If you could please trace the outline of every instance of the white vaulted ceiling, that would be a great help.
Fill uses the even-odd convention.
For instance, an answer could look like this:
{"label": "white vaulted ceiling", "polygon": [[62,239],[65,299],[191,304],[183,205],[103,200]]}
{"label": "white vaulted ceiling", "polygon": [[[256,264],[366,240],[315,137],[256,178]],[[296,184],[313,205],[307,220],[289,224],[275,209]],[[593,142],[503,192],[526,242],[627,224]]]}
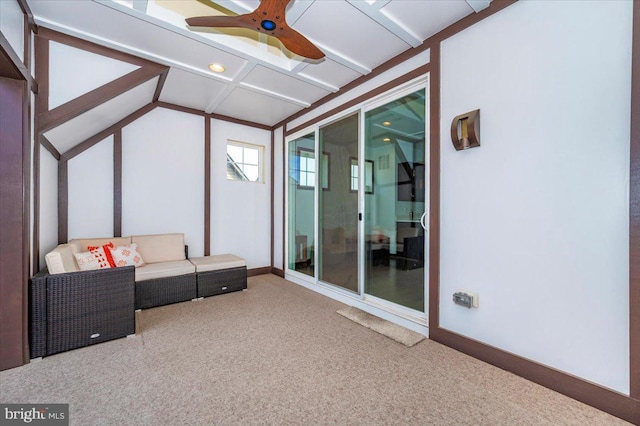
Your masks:
{"label": "white vaulted ceiling", "polygon": [[[260,1],[165,0],[96,0],[86,1],[28,0],[37,24],[171,67],[160,97],[161,101],[270,126],[307,107],[406,50],[420,45],[423,40],[478,9],[487,5],[490,1],[466,0],[292,0],[288,7],[286,18],[289,25],[314,42],[327,56],[317,62],[289,53],[277,40],[245,30],[236,29],[191,31],[183,19],[191,16],[240,14],[253,11]],[[211,62],[225,65],[225,73],[214,74],[207,67]]]}

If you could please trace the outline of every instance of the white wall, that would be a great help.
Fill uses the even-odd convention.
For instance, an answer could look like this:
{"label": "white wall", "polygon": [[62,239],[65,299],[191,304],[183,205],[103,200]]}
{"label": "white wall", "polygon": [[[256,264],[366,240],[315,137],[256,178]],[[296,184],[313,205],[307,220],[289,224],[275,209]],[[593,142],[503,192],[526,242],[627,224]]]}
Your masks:
{"label": "white wall", "polygon": [[113,224],[114,220],[113,207],[113,185],[114,181],[113,170],[113,135],[109,137],[68,161],[68,198],[69,202],[68,215],[68,239],[78,238],[107,237],[113,236]]}
{"label": "white wall", "polygon": [[[248,269],[271,266],[270,258],[271,242],[270,237],[271,215],[270,156],[271,132],[264,130],[211,119],[211,254],[233,253],[245,258]],[[227,181],[226,176],[226,147],[228,139],[241,142],[264,146],[264,183],[237,181]]]}
{"label": "white wall", "polygon": [[44,256],[50,251],[58,245],[58,161],[44,148],[40,146],[40,161],[39,226],[39,262],[41,268],[45,266]]}
{"label": "white wall", "polygon": [[204,256],[204,119],[200,116],[159,108],[157,108],[123,129],[122,138],[123,169],[122,174],[122,235],[132,235],[180,232],[185,234],[185,242],[189,247],[190,257]]}
{"label": "white wall", "polygon": [[[628,260],[630,68],[632,19],[632,2],[521,2],[517,3],[442,43],[441,130],[441,218],[440,325],[447,329],[628,394],[629,382]],[[449,128],[452,117],[477,108],[481,110],[481,147],[458,153],[451,146]],[[480,308],[471,310],[454,305],[450,295],[460,288],[479,293]]]}
{"label": "white wall", "polygon": [[22,62],[24,63],[24,15],[17,1],[15,0],[0,0],[0,30],[7,40]]}

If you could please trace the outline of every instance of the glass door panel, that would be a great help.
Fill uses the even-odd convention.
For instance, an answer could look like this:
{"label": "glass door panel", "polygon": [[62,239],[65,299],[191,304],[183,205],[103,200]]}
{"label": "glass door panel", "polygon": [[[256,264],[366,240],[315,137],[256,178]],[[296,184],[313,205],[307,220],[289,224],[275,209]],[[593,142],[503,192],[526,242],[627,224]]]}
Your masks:
{"label": "glass door panel", "polygon": [[365,116],[365,165],[365,218],[363,242],[365,246],[365,293],[424,313],[425,287],[425,233],[420,221],[425,209],[425,178],[426,174],[425,149],[425,90],[420,90],[367,112]]}
{"label": "glass door panel", "polygon": [[320,159],[321,170],[327,170],[327,180],[321,179],[323,190],[319,192],[319,222],[318,227],[319,235],[319,279],[326,282],[354,292],[358,292],[358,259],[357,252],[358,230],[358,191],[352,189],[352,168],[353,160],[357,162],[359,130],[358,129],[359,115],[355,114],[320,128],[319,133],[319,151],[323,153]]}
{"label": "glass door panel", "polygon": [[316,179],[317,161],[315,154],[315,138],[313,132],[295,140],[289,142],[288,203],[289,231],[288,267],[291,270],[295,271],[314,277],[314,254],[315,250],[314,237],[315,198],[314,192]]}

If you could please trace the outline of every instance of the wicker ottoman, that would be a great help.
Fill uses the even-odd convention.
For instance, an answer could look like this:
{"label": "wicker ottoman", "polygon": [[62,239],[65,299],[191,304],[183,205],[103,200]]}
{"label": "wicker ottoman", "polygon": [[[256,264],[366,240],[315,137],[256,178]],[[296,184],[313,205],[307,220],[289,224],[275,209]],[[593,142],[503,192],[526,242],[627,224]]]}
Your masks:
{"label": "wicker ottoman", "polygon": [[230,254],[208,256],[188,259],[196,266],[197,286],[197,297],[204,297],[242,290],[247,288],[247,273],[245,260],[237,256]]}

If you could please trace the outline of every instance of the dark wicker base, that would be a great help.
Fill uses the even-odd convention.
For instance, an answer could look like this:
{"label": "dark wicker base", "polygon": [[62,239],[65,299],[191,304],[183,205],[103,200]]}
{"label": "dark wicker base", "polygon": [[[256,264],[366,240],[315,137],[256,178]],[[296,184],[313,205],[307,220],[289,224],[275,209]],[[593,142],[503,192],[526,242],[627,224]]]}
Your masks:
{"label": "dark wicker base", "polygon": [[30,312],[29,317],[30,343],[30,358],[38,358],[46,355],[47,331],[47,278],[48,274],[46,270],[43,270],[30,279],[29,304],[29,308]]}
{"label": "dark wicker base", "polygon": [[196,298],[197,292],[196,273],[179,276],[155,279],[137,282],[135,284],[135,309],[143,309],[175,303],[190,300]]}
{"label": "dark wicker base", "polygon": [[222,294],[230,292],[242,290],[247,288],[247,271],[246,267],[238,267],[229,269],[213,271],[201,272],[197,274],[198,297],[204,297]]}
{"label": "dark wicker base", "polygon": [[48,355],[114,339],[135,333],[134,301],[134,267],[124,267],[111,269],[50,275],[46,274],[37,274],[31,281],[30,307],[31,353],[32,358]]}

